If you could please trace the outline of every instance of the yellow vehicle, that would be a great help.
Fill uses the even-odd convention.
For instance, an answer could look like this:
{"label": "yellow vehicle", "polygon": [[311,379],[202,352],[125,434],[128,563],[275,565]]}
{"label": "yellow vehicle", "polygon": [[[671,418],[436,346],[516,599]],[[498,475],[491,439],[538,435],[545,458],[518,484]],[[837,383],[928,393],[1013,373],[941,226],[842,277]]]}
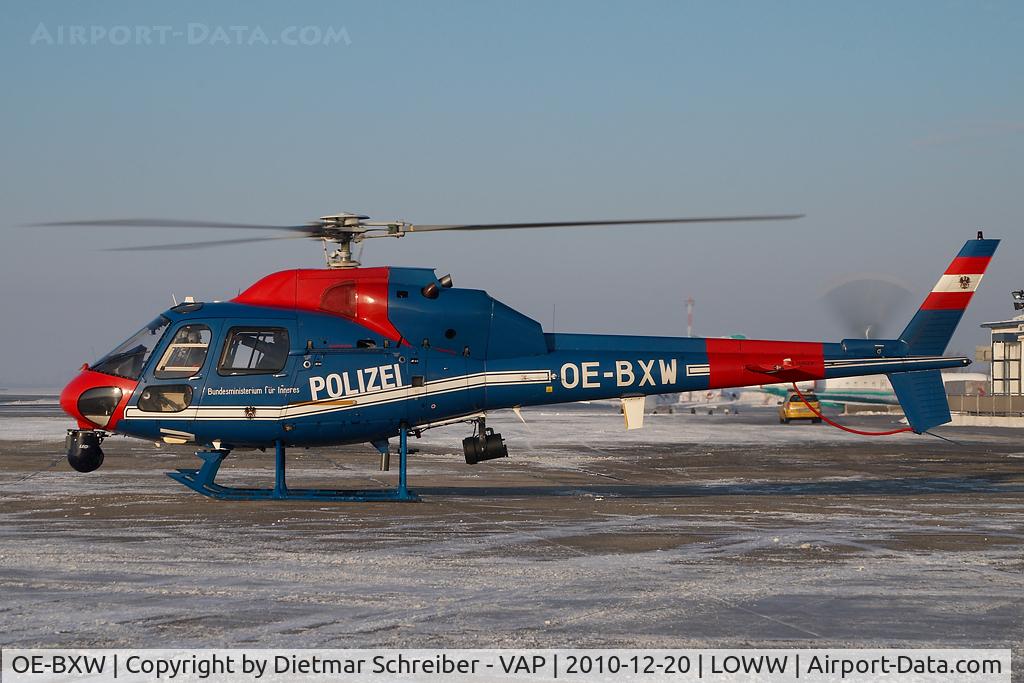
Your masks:
{"label": "yellow vehicle", "polygon": [[[784,401],[779,402],[778,414],[780,423],[788,424],[793,420],[807,419],[816,424],[821,422],[821,418],[816,415],[804,402],[798,394],[791,392]],[[804,397],[807,401],[815,410],[820,412],[821,408],[820,403],[815,395],[809,392],[805,392]]]}

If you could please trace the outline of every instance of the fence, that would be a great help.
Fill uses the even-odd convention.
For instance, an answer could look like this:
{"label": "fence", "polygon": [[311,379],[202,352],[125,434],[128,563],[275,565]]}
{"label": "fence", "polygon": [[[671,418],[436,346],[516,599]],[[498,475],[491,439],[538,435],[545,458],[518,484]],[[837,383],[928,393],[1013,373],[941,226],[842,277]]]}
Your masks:
{"label": "fence", "polygon": [[948,401],[951,412],[972,415],[1005,416],[1024,416],[1024,395],[948,395]]}

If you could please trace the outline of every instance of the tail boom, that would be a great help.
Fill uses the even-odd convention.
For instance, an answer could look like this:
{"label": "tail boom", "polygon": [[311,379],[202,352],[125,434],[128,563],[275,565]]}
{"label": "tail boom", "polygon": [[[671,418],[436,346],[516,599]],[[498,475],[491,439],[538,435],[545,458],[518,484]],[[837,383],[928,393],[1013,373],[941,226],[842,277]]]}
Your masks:
{"label": "tail boom", "polygon": [[[850,339],[835,343],[718,338],[686,338],[569,334],[546,334],[552,385],[536,387],[537,395],[526,395],[497,387],[486,389],[490,408],[612,398],[626,398],[683,391],[696,391],[880,374],[888,374],[913,430],[920,432],[950,420],[940,370],[969,366],[970,359],[942,355],[999,242],[980,238],[966,242],[898,340]],[[502,369],[498,361],[488,363],[488,369]],[[515,371],[521,360],[507,368]]]}

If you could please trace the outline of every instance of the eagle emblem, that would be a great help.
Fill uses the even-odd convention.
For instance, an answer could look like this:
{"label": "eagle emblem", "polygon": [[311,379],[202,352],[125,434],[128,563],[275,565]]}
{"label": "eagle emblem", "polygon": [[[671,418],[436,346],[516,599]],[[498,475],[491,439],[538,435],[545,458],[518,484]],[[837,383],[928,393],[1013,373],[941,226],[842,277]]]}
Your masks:
{"label": "eagle emblem", "polygon": [[962,275],[959,280],[959,284],[961,289],[966,290],[970,288],[971,282],[971,278],[966,275]]}
{"label": "eagle emblem", "polygon": [[251,420],[255,418],[256,414],[256,406],[248,406],[244,408],[244,412],[246,419]]}

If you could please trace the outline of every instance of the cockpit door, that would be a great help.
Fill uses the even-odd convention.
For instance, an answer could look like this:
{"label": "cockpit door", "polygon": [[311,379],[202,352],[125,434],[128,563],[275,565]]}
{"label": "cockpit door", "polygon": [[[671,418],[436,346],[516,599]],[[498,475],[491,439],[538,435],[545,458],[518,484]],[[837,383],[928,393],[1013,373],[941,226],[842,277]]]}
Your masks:
{"label": "cockpit door", "polygon": [[195,441],[194,425],[203,390],[207,368],[214,364],[210,357],[219,329],[219,321],[185,320],[172,328],[163,347],[156,349],[158,355],[149,365],[126,410],[125,420],[154,421],[154,436],[170,443],[186,443]]}
{"label": "cockpit door", "polygon": [[206,442],[217,440],[231,446],[248,445],[264,446],[282,437],[284,409],[297,393],[292,380],[295,372],[296,358],[290,352],[296,333],[294,318],[246,318],[222,321],[220,333],[213,348],[198,404],[196,429],[201,432]]}

